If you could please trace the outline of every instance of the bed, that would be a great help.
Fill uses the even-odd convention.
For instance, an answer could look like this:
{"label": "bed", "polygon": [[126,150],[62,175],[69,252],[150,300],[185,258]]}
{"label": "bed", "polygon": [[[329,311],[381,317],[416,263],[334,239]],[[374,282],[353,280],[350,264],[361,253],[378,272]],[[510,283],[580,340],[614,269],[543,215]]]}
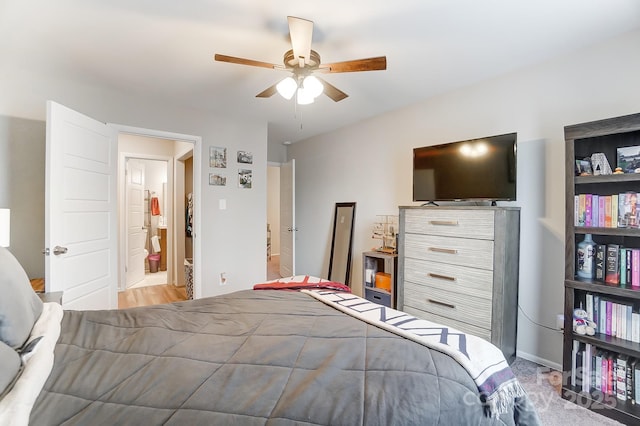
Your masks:
{"label": "bed", "polygon": [[[503,367],[486,382],[509,385],[510,392],[502,393],[502,405],[489,405],[477,379],[458,357],[406,331],[392,330],[396,325],[375,324],[366,314],[378,309],[360,309],[367,301],[334,288],[294,291],[266,289],[243,290],[220,296],[156,306],[108,311],[63,311],[58,304],[41,304],[29,286],[19,286],[26,302],[19,307],[33,315],[33,327],[22,317],[19,322],[29,332],[22,343],[6,339],[11,311],[17,302],[0,301],[0,334],[5,349],[0,351],[3,368],[6,363],[6,348],[21,351],[21,368],[5,389],[0,404],[0,421],[37,425],[80,424],[156,424],[319,425],[540,424],[534,408],[503,359],[495,361]],[[22,281],[8,277],[7,266],[16,267],[7,251],[0,251],[0,279],[3,292]],[[383,311],[383,316],[399,318],[400,312]],[[459,337],[472,347],[473,336]]]}

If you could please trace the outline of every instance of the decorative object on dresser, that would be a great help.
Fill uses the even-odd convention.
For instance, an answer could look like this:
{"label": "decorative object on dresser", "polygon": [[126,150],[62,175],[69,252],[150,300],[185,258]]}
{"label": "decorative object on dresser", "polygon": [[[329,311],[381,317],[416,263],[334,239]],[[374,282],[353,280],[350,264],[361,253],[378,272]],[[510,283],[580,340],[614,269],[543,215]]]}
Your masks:
{"label": "decorative object on dresser", "polygon": [[377,219],[373,226],[372,239],[381,240],[381,246],[373,250],[388,253],[397,253],[397,243],[398,221],[398,215],[377,215]]}
{"label": "decorative object on dresser", "polygon": [[483,207],[473,206],[419,207],[400,207],[398,291],[398,308],[412,315],[443,324],[486,339],[501,349],[506,359],[511,363],[515,358],[517,325],[520,209],[513,207]]}
{"label": "decorative object on dresser", "polygon": [[397,254],[374,251],[363,252],[363,297],[368,300],[391,308],[395,308],[397,303],[397,272],[398,258]]}
{"label": "decorative object on dresser", "polygon": [[[567,166],[577,159],[600,154],[603,158],[617,159],[616,172],[607,174],[606,165],[602,175],[576,176],[568,166],[566,172],[566,204],[564,302],[563,374],[562,397],[568,400],[626,424],[640,424],[640,406],[636,402],[640,396],[640,313],[640,230],[638,226],[637,193],[640,187],[640,174],[624,172],[634,168],[636,147],[640,145],[640,113],[564,127]],[[595,248],[595,270],[592,278],[582,271],[583,240],[590,235]],[[584,309],[588,323],[595,324],[594,336],[573,328],[571,322],[574,311]],[[637,274],[634,281],[634,269]]]}

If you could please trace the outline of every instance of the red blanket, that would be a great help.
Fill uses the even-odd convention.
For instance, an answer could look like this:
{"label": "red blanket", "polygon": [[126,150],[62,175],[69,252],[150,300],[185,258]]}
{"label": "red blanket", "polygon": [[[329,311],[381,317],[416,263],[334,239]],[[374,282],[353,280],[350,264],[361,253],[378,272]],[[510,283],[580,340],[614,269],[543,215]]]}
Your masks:
{"label": "red blanket", "polygon": [[295,291],[303,289],[324,289],[333,290],[351,293],[351,289],[344,284],[337,282],[330,281],[315,277],[306,275],[307,276],[293,276],[254,285],[253,290],[286,290]]}

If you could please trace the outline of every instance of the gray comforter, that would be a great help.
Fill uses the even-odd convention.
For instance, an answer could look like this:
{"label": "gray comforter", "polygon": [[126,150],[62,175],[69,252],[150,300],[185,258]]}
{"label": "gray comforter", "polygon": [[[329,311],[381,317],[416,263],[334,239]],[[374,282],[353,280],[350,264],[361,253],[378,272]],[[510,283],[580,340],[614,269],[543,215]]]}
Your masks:
{"label": "gray comforter", "polygon": [[538,419],[527,397],[515,400],[514,410],[497,418],[487,418],[477,397],[476,386],[467,372],[448,356],[348,316],[303,293],[280,291],[248,290],[217,297],[157,306],[114,311],[66,311],[62,323],[62,332],[55,351],[54,367],[32,411],[30,422],[35,425],[61,424],[206,425],[436,425],[537,424]]}

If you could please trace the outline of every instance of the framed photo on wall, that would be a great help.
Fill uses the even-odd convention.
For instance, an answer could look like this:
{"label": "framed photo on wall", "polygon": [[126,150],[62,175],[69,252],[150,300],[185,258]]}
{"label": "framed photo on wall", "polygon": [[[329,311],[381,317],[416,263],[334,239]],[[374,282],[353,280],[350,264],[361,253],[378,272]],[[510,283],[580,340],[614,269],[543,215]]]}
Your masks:
{"label": "framed photo on wall", "polygon": [[227,168],[227,149],[224,147],[219,147],[211,146],[209,151],[210,157],[209,161],[210,167],[215,168]]}

